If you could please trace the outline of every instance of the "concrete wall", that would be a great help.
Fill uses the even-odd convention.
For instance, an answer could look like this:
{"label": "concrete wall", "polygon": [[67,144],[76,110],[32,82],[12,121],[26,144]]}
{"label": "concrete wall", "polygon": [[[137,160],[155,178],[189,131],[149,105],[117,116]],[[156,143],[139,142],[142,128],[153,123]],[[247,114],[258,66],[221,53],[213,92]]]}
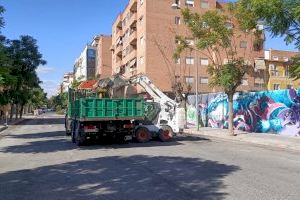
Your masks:
{"label": "concrete wall", "polygon": [[[237,93],[234,97],[234,128],[237,129],[251,132],[266,133],[272,133],[281,135],[300,136],[300,88],[297,91],[296,89],[267,91],[246,93]],[[199,95],[199,108],[201,117],[200,118],[200,125],[218,128],[228,128],[228,100],[226,95],[222,93],[214,93],[212,94]],[[189,106],[188,112],[187,114],[189,125],[195,125],[195,96],[189,96],[189,103],[193,106]]]}

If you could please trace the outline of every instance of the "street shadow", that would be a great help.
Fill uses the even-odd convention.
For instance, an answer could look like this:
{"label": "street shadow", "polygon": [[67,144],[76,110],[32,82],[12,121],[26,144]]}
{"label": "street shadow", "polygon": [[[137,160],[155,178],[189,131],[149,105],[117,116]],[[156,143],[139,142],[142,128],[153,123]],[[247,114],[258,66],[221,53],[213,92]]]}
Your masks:
{"label": "street shadow", "polygon": [[43,118],[27,119],[23,120],[19,125],[51,125],[64,124],[64,118],[52,118],[48,117],[50,118]]}
{"label": "street shadow", "polygon": [[14,171],[0,174],[0,193],[1,199],[9,200],[22,199],[32,200],[39,199],[48,199],[97,200],[105,200],[109,199],[122,200],[189,200],[196,199],[215,200],[224,199],[228,194],[224,192],[226,186],[223,182],[225,177],[241,169],[236,166],[223,164],[218,162],[193,158],[161,156],[152,156],[138,155],[129,157],[112,156],[78,161],[32,169]]}
{"label": "street shadow", "polygon": [[137,143],[133,141],[126,143],[119,143],[115,140],[99,140],[87,142],[85,146],[78,147],[71,142],[71,137],[65,136],[65,131],[59,131],[55,132],[47,132],[27,134],[10,135],[6,137],[12,138],[23,139],[41,139],[37,141],[30,141],[23,144],[19,145],[8,146],[0,148],[0,152],[5,153],[47,153],[65,151],[76,149],[83,150],[108,149],[134,148],[160,147],[174,146],[183,145],[185,141],[202,142],[210,142],[210,140],[205,138],[189,136],[182,137],[174,137],[171,141],[167,142],[162,142],[157,140],[152,140],[146,143]]}
{"label": "street shadow", "polygon": [[51,140],[44,140],[28,142],[21,145],[8,146],[6,147],[0,148],[0,152],[5,153],[47,153],[64,151],[71,150],[76,148],[74,144],[73,144],[69,141],[65,139],[53,139]]}
{"label": "street shadow", "polygon": [[38,133],[22,134],[9,135],[6,137],[10,138],[23,139],[36,139],[49,138],[53,138],[65,136],[65,131],[56,131],[54,132],[42,132]]}
{"label": "street shadow", "polygon": [[129,143],[117,144],[116,141],[94,141],[84,146],[78,147],[72,143],[70,138],[64,138],[50,139],[42,140],[29,142],[19,145],[8,146],[6,147],[0,148],[0,152],[5,153],[47,153],[65,151],[76,149],[83,151],[87,150],[108,149],[134,148],[160,147],[183,145],[184,144],[176,141],[167,142],[151,141],[147,143]]}

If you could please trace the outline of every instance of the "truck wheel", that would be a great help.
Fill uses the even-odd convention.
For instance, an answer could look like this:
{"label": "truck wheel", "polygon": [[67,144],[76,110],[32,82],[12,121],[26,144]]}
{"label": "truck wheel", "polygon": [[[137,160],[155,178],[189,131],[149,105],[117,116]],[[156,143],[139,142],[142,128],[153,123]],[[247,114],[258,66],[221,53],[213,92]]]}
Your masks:
{"label": "truck wheel", "polygon": [[83,137],[81,136],[80,123],[76,123],[75,134],[75,142],[77,146],[83,146],[85,141],[85,137]]}
{"label": "truck wheel", "polygon": [[146,128],[143,127],[136,130],[136,140],[140,143],[144,143],[149,141],[151,137],[150,134],[149,130]]}
{"label": "truck wheel", "polygon": [[75,143],[75,127],[76,123],[72,121],[71,124],[71,133],[72,143]]}
{"label": "truck wheel", "polygon": [[71,131],[73,131],[69,129],[71,129],[71,125],[70,122],[71,124],[70,120],[66,119],[65,122],[65,123],[66,136],[71,136]]}
{"label": "truck wheel", "polygon": [[167,126],[162,126],[159,132],[159,136],[158,136],[161,141],[164,142],[170,141],[173,137],[173,131],[171,127]]}

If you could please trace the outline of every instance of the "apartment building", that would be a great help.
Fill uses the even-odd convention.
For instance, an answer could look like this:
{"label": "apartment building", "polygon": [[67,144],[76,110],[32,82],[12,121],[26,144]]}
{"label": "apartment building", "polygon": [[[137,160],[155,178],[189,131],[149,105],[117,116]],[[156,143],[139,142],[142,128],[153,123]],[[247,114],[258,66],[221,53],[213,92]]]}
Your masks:
{"label": "apartment building", "polygon": [[112,37],[107,35],[101,35],[94,37],[94,38],[91,44],[92,47],[95,47],[96,51],[96,55],[95,72],[95,77],[101,79],[109,77],[112,75],[112,54],[110,49],[112,44]]}
{"label": "apartment building", "polygon": [[289,69],[290,62],[291,58],[295,56],[300,54],[300,52],[284,51],[271,49],[265,51],[265,60],[266,68],[267,86],[268,90],[288,89],[293,88],[299,88],[300,86],[300,80],[298,80],[294,81],[294,80],[290,78]]}
{"label": "apartment building", "polygon": [[76,80],[84,81],[86,80],[93,79],[95,78],[95,74],[96,56],[96,47],[94,47],[90,45],[86,45],[85,47],[78,58],[75,61],[74,67],[73,70],[74,76]]}
{"label": "apartment building", "polygon": [[[113,74],[120,73],[127,78],[140,73],[146,74],[163,92],[172,92],[172,83],[176,80],[181,79],[192,86],[192,91],[195,91],[195,80],[197,76],[199,85],[199,92],[205,93],[214,91],[208,87],[209,76],[207,72],[207,67],[210,63],[209,59],[204,53],[185,51],[179,59],[174,60],[173,54],[177,44],[175,39],[176,35],[182,35],[193,45],[194,41],[190,33],[184,24],[181,14],[180,8],[188,7],[195,12],[203,13],[209,10],[221,10],[224,5],[214,0],[129,0],[128,4],[122,13],[118,15],[112,27],[112,65]],[[254,58],[259,57],[263,57],[263,49],[258,49],[253,53],[249,53],[253,48],[250,37],[244,36],[245,34],[235,40],[239,43],[241,55],[249,55],[249,61],[253,62]],[[254,76],[243,79],[243,86],[238,89],[242,90],[262,90],[254,84]],[[236,27],[236,21],[229,22],[231,27]],[[196,67],[198,67],[198,76],[196,74]]]}
{"label": "apartment building", "polygon": [[67,73],[65,73],[63,77],[63,81],[61,87],[61,91],[64,92],[68,92],[68,89],[71,85],[74,79],[74,74],[71,72]]}

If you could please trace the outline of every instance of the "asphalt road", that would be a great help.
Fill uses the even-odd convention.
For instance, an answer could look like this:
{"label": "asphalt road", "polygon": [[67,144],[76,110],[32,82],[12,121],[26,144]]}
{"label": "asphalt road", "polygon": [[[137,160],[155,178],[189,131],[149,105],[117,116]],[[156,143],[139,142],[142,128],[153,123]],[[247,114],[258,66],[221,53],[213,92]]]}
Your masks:
{"label": "asphalt road", "polygon": [[209,200],[222,199],[253,200],[257,199],[284,200],[300,200],[300,155],[294,152],[280,151],[249,145],[188,136],[179,137],[174,141],[167,143],[155,141],[146,144],[102,145],[98,144],[79,148],[72,144],[69,138],[64,136],[64,131],[63,119],[53,115],[48,115],[44,118],[26,121],[22,124],[1,133],[0,140],[0,200],[28,199],[37,200],[49,199],[53,200],[60,199],[66,200],[70,199],[137,200],[178,200],[202,199]]}

